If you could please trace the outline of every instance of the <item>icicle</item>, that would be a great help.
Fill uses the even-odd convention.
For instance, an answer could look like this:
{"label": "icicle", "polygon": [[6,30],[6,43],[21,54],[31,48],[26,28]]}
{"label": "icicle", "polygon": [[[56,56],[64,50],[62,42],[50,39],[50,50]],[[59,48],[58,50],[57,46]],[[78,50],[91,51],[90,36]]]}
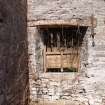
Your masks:
{"label": "icicle", "polygon": [[59,51],[60,49],[60,36],[58,32],[57,34],[57,47]]}
{"label": "icicle", "polygon": [[52,53],[53,45],[53,33],[50,34],[51,40],[51,51]]}

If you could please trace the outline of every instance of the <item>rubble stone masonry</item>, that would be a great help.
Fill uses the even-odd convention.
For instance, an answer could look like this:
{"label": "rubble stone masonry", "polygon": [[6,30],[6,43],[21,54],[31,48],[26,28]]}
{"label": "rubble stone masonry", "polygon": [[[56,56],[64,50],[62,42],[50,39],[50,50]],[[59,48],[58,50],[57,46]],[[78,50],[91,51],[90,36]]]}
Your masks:
{"label": "rubble stone masonry", "polygon": [[42,53],[43,45],[41,39],[40,34],[37,27],[28,27],[28,34],[29,50],[30,60],[29,58],[30,79],[30,98],[32,102],[42,102],[47,105],[47,103],[51,103],[61,105],[72,105],[105,105],[105,80],[104,82],[105,76],[105,1],[103,0],[51,0],[28,0],[28,22],[33,21],[33,22],[41,20],[68,20],[73,18],[77,18],[82,19],[87,17],[91,17],[92,13],[97,20],[97,26],[94,31],[96,32],[94,43],[94,48],[92,45],[92,38],[90,38],[91,32],[90,28],[87,30],[82,47],[81,54],[81,69],[79,73],[52,73],[45,73],[43,72],[42,63]]}

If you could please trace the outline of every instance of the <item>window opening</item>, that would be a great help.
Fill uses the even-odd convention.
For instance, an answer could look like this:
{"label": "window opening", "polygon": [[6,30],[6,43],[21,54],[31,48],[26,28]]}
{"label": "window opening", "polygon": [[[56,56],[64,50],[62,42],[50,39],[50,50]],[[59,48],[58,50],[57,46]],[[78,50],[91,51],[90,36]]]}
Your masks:
{"label": "window opening", "polygon": [[62,27],[44,28],[46,29],[42,28],[41,30],[42,30],[44,46],[45,46],[44,57],[44,66],[45,72],[77,72],[79,70],[80,66],[80,50],[82,45],[83,39],[87,29],[87,27],[79,27],[81,26],[73,27],[75,26],[71,27],[67,27],[63,26]]}

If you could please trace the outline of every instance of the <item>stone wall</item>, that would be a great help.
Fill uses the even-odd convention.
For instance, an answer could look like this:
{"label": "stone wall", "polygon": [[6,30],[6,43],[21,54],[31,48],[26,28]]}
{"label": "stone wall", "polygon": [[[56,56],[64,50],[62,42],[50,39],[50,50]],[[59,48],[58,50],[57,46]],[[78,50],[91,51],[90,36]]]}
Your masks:
{"label": "stone wall", "polygon": [[28,63],[27,54],[27,23],[26,25],[27,15],[26,0],[0,0],[0,105],[28,105],[29,88],[28,75],[29,77],[28,70],[28,66],[27,61]]}
{"label": "stone wall", "polygon": [[30,98],[32,102],[42,102],[44,98],[44,102],[48,101],[49,102],[55,102],[57,100],[62,100],[60,99],[67,100],[71,100],[71,93],[75,94],[74,93],[72,89],[75,87],[75,82],[76,82],[80,81],[75,79],[78,78],[79,75],[83,75],[82,74],[85,70],[87,68],[83,66],[86,64],[87,64],[87,53],[88,47],[87,40],[90,34],[90,29],[89,31],[88,29],[89,33],[86,33],[81,49],[81,71],[78,73],[44,73],[43,66],[43,57],[42,53],[43,49],[43,46],[41,38],[40,32],[38,32],[38,28],[34,27],[29,27],[28,29],[29,34],[28,38],[29,46],[29,53],[30,57],[29,61],[30,77]]}
{"label": "stone wall", "polygon": [[[104,68],[105,63],[104,58],[105,60],[105,50],[104,52],[105,46],[105,35],[104,37],[105,31],[104,32],[105,24],[105,1],[103,0],[99,1],[99,0],[55,0],[38,0],[40,1],[34,0],[28,0],[28,21],[47,20],[59,19],[63,20],[74,18],[78,18],[83,19],[81,18],[90,17],[93,13],[97,20],[97,26],[95,29],[95,34],[96,32],[94,43],[95,41],[95,45],[93,48],[92,43],[93,43],[92,38],[90,38],[91,33],[91,29],[87,29],[87,33],[85,36],[85,41],[84,39],[85,44],[83,48],[82,47],[81,62],[81,69],[79,74],[74,73],[60,74],[38,72],[43,70],[40,68],[37,69],[37,65],[41,63],[41,62],[37,60],[37,56],[41,56],[41,53],[37,53],[42,51],[41,43],[40,34],[39,35],[37,27],[28,27],[29,31],[28,32],[29,40],[30,65],[29,63],[30,71],[30,92],[31,100],[34,101],[40,101],[44,100],[45,105],[47,102],[50,103],[61,104],[58,102],[60,102],[64,105],[70,105],[68,104],[79,105],[104,105],[105,103],[105,98],[104,93],[105,95],[105,88],[104,90],[105,84],[104,80],[105,76],[104,74],[105,72]],[[36,51],[37,45],[39,49],[40,50],[37,49]],[[30,45],[34,47],[30,48]],[[37,88],[36,87],[38,86],[38,90],[36,90]],[[38,93],[42,95],[40,95],[36,94]],[[39,44],[37,43],[35,42],[39,42]]]}

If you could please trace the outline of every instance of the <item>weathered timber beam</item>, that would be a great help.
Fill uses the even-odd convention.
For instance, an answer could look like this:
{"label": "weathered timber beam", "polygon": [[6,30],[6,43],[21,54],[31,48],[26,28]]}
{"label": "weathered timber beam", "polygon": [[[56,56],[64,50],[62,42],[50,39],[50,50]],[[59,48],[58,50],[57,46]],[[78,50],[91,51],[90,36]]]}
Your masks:
{"label": "weathered timber beam", "polygon": [[63,20],[42,20],[36,21],[32,20],[28,21],[28,26],[31,27],[39,26],[43,28],[46,27],[54,27],[52,26],[56,27],[54,26],[58,27],[56,26],[63,26],[61,25],[68,26],[75,26],[80,25],[81,26],[92,27],[90,26],[96,27],[97,23],[97,21],[95,17],[93,20],[93,24],[92,26],[91,17],[83,19],[77,19]]}

